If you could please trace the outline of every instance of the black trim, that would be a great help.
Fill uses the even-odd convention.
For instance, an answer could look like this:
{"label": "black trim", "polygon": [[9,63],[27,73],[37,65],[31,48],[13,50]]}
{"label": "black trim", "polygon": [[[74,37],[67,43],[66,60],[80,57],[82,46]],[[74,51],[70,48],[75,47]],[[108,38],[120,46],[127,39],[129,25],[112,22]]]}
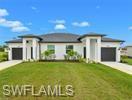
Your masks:
{"label": "black trim", "polygon": [[86,58],[86,47],[84,47],[83,50],[83,57]]}
{"label": "black trim", "polygon": [[31,47],[31,59],[33,59],[33,47]]}

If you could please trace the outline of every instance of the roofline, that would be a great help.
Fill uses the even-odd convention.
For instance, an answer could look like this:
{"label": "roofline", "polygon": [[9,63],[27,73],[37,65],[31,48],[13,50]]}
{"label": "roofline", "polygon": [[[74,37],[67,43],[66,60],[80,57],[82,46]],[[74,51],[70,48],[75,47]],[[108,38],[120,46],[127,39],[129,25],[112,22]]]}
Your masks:
{"label": "roofline", "polygon": [[101,42],[126,42],[122,40],[115,40],[111,41],[113,40],[105,41],[101,40]]}
{"label": "roofline", "polygon": [[83,38],[88,37],[98,36],[103,37],[107,35],[104,34],[85,34],[83,35],[78,38],[79,40]]}
{"label": "roofline", "polygon": [[[64,42],[62,41],[58,42],[54,42],[50,41],[52,42],[48,41],[41,41],[38,43],[83,43],[81,41],[75,42],[66,42],[68,41]],[[101,40],[101,42],[126,42],[122,40],[112,41],[105,41]],[[23,43],[21,42],[16,42],[18,41],[14,42],[7,41],[4,43]],[[132,47],[132,46],[125,46],[128,47]]]}
{"label": "roofline", "polygon": [[4,42],[7,43],[23,43],[21,42],[17,42],[19,41],[14,42],[16,41],[13,42],[9,41]]}
{"label": "roofline", "polygon": [[[50,41],[52,42],[48,41],[39,41],[39,43],[83,43],[81,41],[73,42],[69,42],[67,41],[63,42],[63,41],[58,42],[54,42]],[[15,41],[17,42],[13,41],[15,42],[7,41],[4,43],[23,43],[21,42]]]}
{"label": "roofline", "polygon": [[[39,41],[40,43],[81,43],[81,41],[80,41],[82,38],[84,38],[88,36],[88,37],[94,37],[94,36],[97,36],[97,37],[103,37],[103,36],[107,36],[105,34],[92,33],[92,32],[88,34],[85,34],[80,36],[78,35],[78,38],[77,39],[78,41],[74,41],[73,42],[71,41],[69,42],[69,41],[58,41],[56,42],[56,41],[43,41],[43,39],[41,38],[41,35],[36,36],[38,35],[28,34],[28,35],[17,36],[21,38],[37,38],[41,40]],[[118,40],[118,39],[117,40],[116,39],[115,40],[106,40],[107,41],[103,40],[101,42],[126,42],[122,40]],[[5,43],[22,43],[22,41],[6,41]],[[69,33],[64,33],[64,34],[69,34]],[[49,34],[53,34],[53,33],[49,33]],[[45,34],[45,35],[48,35],[48,34]],[[77,35],[77,34],[74,34],[74,35]],[[71,33],[70,33],[71,34]]]}
{"label": "roofline", "polygon": [[41,37],[37,36],[17,36],[20,38],[34,38],[43,39]]}
{"label": "roofline", "polygon": [[63,42],[63,41],[58,42],[54,42],[50,41],[52,42],[45,41],[41,41],[38,43],[83,43],[81,41],[75,42],[66,42],[68,41]]}

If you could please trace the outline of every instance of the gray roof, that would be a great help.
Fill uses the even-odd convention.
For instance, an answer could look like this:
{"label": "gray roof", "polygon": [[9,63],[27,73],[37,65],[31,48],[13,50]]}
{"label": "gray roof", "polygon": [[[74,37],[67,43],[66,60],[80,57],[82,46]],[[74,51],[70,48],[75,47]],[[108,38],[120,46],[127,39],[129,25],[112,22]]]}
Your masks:
{"label": "gray roof", "polygon": [[46,43],[49,42],[47,43],[52,42],[58,43],[59,42],[68,43],[81,42],[77,39],[81,36],[75,34],[67,33],[52,33],[50,34],[40,35],[40,36],[42,39],[41,43],[42,42]]}
{"label": "gray roof", "polygon": [[117,39],[108,38],[106,37],[102,37],[102,42],[125,42],[125,41]]}
{"label": "gray roof", "polygon": [[24,38],[36,38],[40,39],[42,38],[38,36],[33,34],[25,34],[27,35],[22,35],[17,37]]}
{"label": "gray roof", "polygon": [[[39,38],[41,43],[80,43],[81,41],[79,40],[83,37],[88,36],[101,36],[102,38],[102,42],[123,42],[125,41],[110,38],[104,37],[103,38],[104,34],[96,34],[94,33],[93,35],[93,33],[82,35],[73,34],[69,33],[51,33],[49,34],[45,34],[37,36],[35,35],[28,35],[20,36],[18,37],[22,37],[21,38],[26,36],[27,37],[34,37],[34,36],[38,38]],[[13,39],[15,40],[6,41],[6,43],[22,43],[22,39]]]}
{"label": "gray roof", "polygon": [[6,41],[6,43],[22,43],[22,39],[12,39],[14,40]]}
{"label": "gray roof", "polygon": [[107,35],[103,34],[100,34],[91,32],[87,34],[85,34],[79,37],[79,39],[81,39],[87,36],[101,36],[102,37]]}

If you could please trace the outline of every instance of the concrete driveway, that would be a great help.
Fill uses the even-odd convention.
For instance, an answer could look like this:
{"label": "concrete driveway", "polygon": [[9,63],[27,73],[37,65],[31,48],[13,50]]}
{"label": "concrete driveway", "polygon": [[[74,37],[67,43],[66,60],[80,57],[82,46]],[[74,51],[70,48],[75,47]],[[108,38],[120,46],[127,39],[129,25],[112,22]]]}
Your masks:
{"label": "concrete driveway", "polygon": [[100,62],[105,65],[113,68],[121,71],[132,75],[132,66],[130,65],[125,64],[116,62]]}
{"label": "concrete driveway", "polygon": [[14,61],[9,61],[1,62],[0,65],[0,71],[7,68],[11,67],[20,63],[22,63],[22,61],[18,60],[12,60]]}

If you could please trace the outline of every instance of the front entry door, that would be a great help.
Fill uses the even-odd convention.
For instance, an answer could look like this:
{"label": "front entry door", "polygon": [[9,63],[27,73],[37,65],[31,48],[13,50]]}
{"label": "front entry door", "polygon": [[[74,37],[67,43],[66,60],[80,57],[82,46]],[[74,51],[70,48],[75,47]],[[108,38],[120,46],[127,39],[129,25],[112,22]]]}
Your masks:
{"label": "front entry door", "polygon": [[33,59],[33,47],[31,47],[31,59]]}
{"label": "front entry door", "polygon": [[83,51],[84,53],[84,58],[86,58],[86,47],[85,46]]}

